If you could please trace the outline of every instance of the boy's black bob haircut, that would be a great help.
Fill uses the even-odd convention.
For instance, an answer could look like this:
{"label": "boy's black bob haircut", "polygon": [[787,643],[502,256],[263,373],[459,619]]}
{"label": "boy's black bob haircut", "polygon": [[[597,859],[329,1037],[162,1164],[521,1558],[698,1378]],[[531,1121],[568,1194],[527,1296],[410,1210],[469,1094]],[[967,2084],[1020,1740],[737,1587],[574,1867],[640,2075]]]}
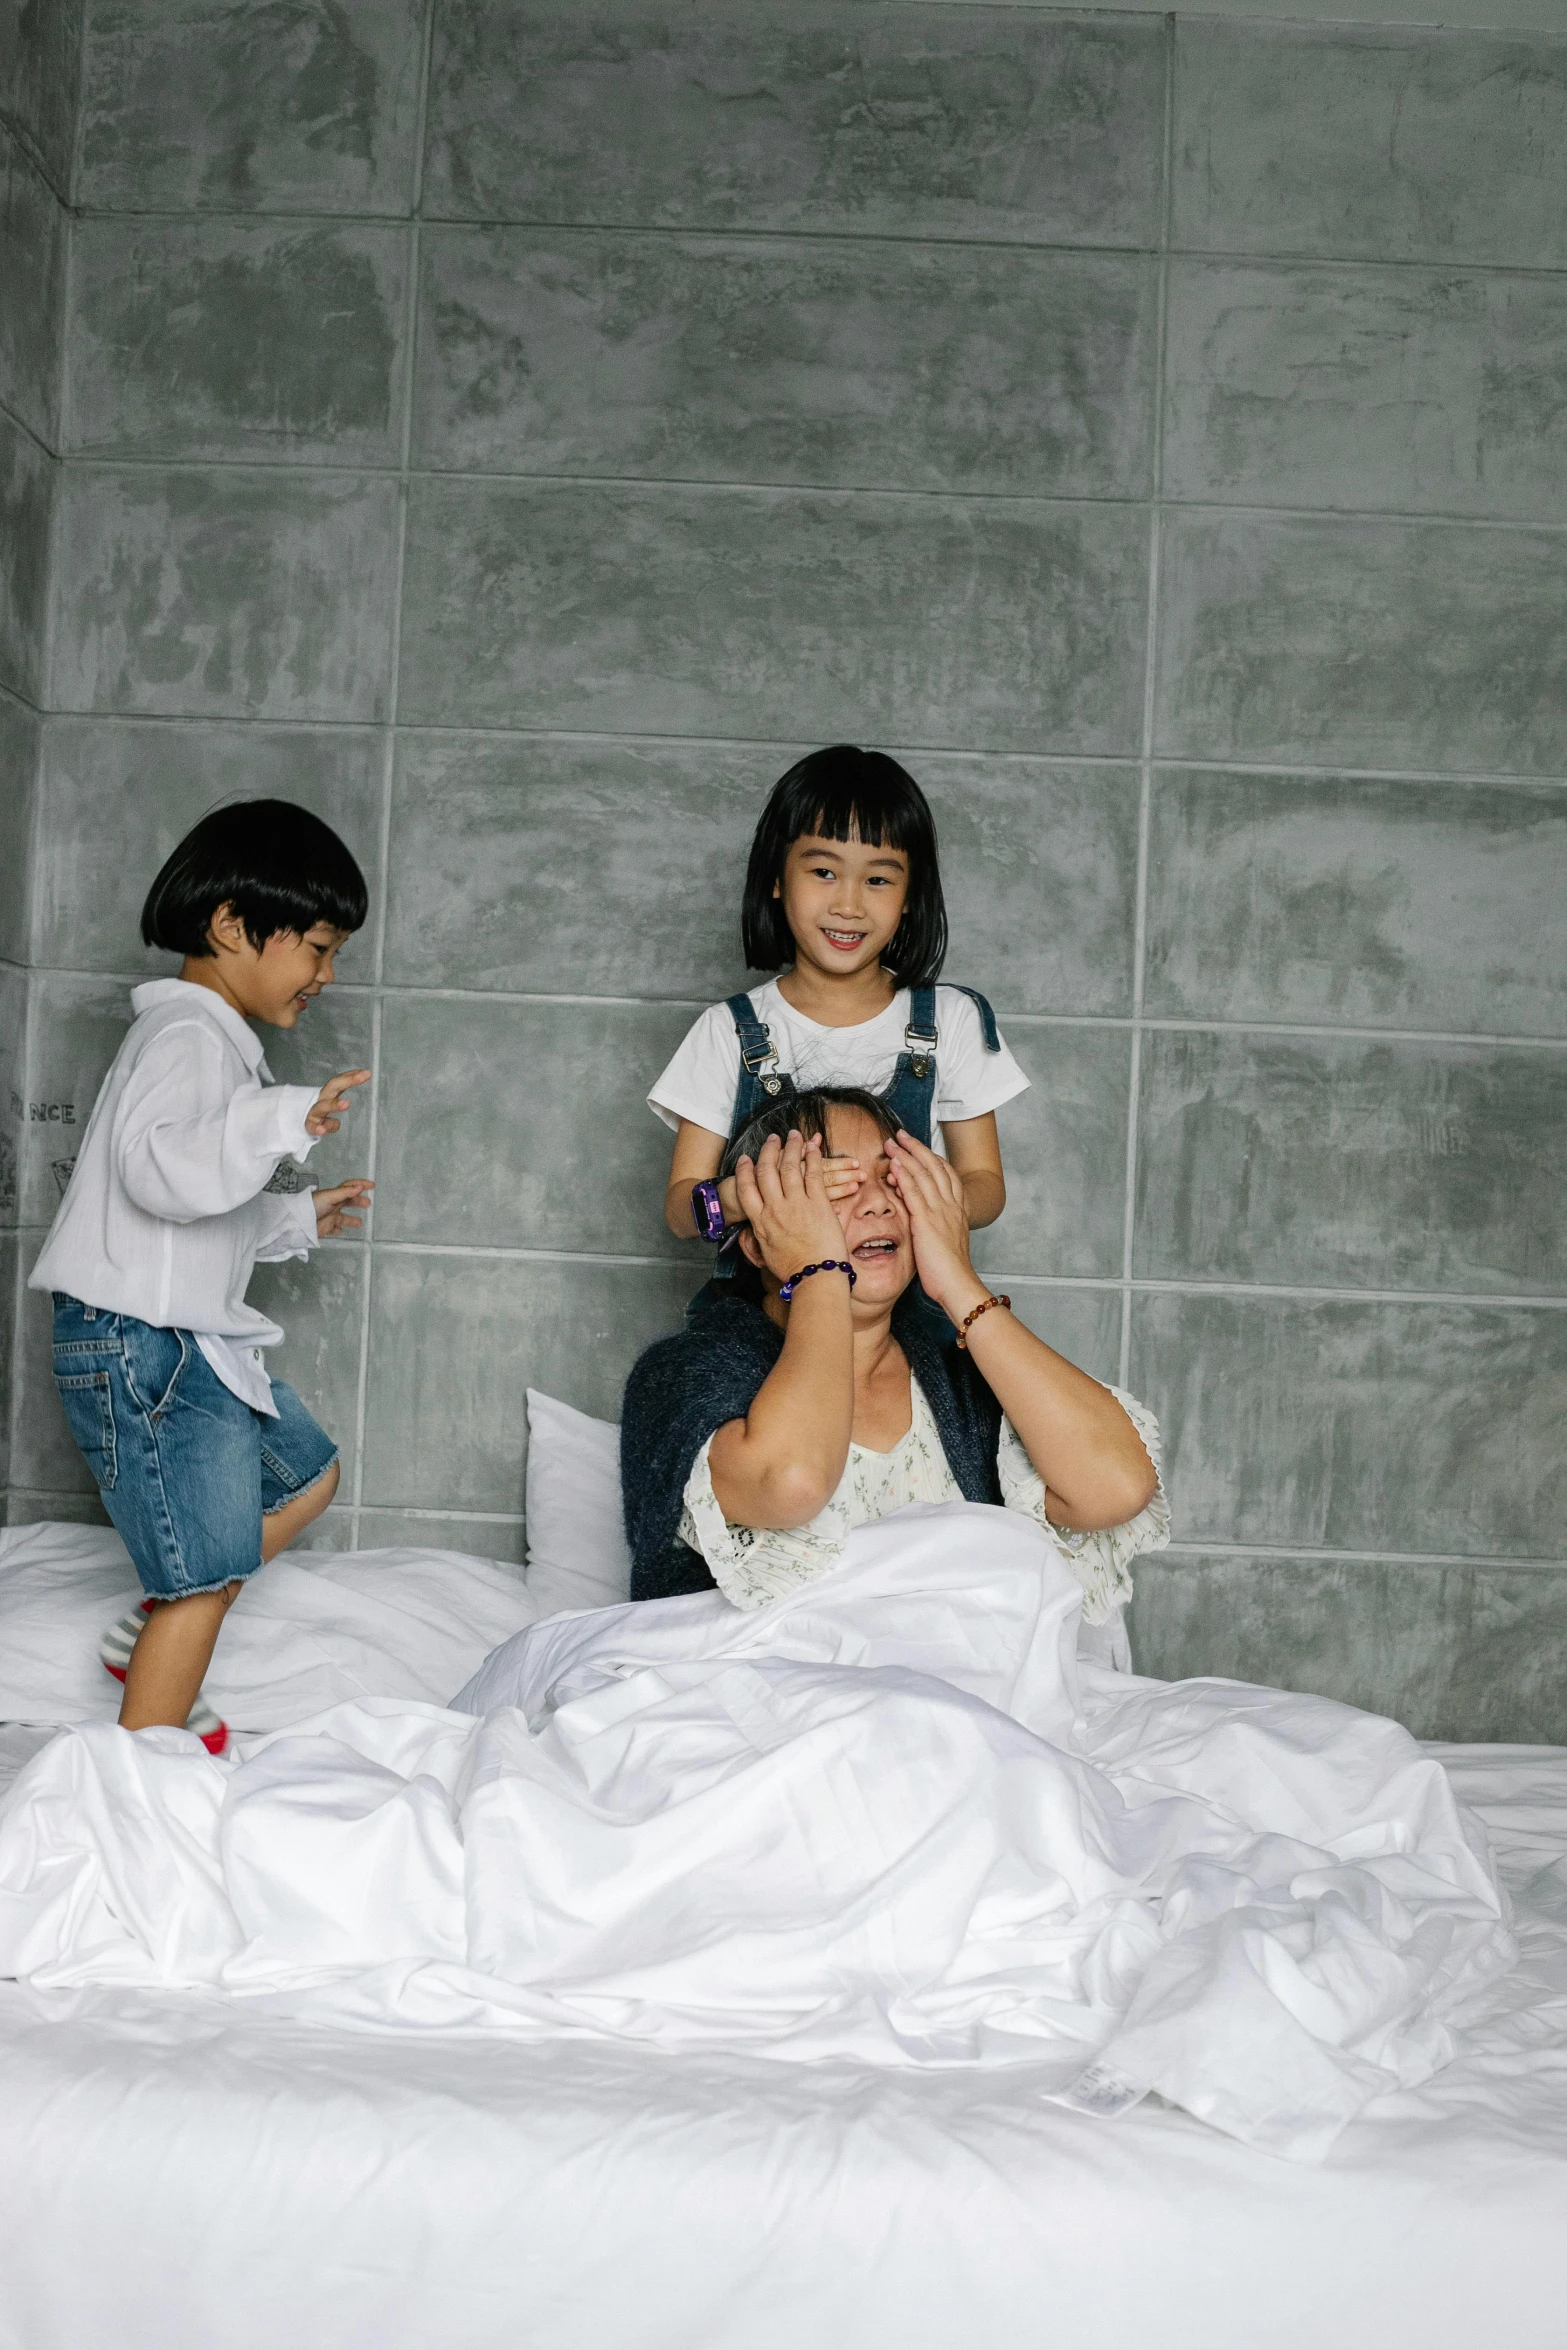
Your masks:
{"label": "boy's black bob haircut", "polygon": [[933,984],[942,967],[949,937],[940,877],[936,829],[931,809],[915,779],[890,755],[840,743],[808,754],[787,771],[775,786],[758,822],[749,857],[742,909],[742,948],[748,968],[781,970],[795,960],[795,945],[776,891],[792,842],[809,835],[901,850],[909,861],[909,888],[903,916],[883,959],[899,987]]}
{"label": "boy's black bob haircut", "polygon": [[349,850],[331,828],[306,809],[282,800],[262,799],[224,805],[208,814],[179,843],[153,882],[141,914],[143,942],[189,958],[210,955],[208,928],[219,907],[230,905],[258,952],[279,931],[303,936],[317,923],[347,932],[357,931],[367,918],[368,896],[364,876]]}

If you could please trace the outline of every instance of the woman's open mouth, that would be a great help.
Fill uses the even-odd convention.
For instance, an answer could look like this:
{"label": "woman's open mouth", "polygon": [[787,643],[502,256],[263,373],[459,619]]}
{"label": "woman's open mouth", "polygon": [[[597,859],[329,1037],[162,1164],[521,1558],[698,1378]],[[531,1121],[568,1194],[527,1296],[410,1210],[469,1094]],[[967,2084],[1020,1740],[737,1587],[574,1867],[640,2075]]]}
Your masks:
{"label": "woman's open mouth", "polygon": [[868,1262],[880,1257],[895,1256],[900,1246],[896,1239],[889,1237],[876,1237],[858,1244],[851,1252],[851,1256],[858,1262]]}

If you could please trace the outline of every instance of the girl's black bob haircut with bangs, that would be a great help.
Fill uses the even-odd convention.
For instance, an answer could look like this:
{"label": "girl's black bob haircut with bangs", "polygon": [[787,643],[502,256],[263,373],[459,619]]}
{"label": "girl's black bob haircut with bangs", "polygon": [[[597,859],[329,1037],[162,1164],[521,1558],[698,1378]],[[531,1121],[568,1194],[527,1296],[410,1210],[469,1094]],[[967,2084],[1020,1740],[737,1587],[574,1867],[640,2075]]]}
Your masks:
{"label": "girl's black bob haircut with bangs", "polygon": [[322,922],[345,933],[359,930],[366,918],[369,897],[362,872],[348,848],[328,825],[304,808],[280,799],[235,802],[209,812],[178,844],[154,880],[143,907],[140,930],[144,943],[190,958],[212,954],[208,933],[212,918],[224,904],[232,908],[258,952],[278,932],[302,936]]}
{"label": "girl's black bob haircut with bangs", "polygon": [[914,778],[889,754],[840,743],[811,753],[792,766],[774,787],[758,823],[750,852],[742,908],[742,948],[748,968],[780,971],[794,961],[795,947],[777,890],[791,844],[808,835],[899,850],[909,858],[909,888],[903,916],[883,960],[900,988],[933,984],[942,968],[948,941],[948,927],[940,877],[936,829],[930,806]]}

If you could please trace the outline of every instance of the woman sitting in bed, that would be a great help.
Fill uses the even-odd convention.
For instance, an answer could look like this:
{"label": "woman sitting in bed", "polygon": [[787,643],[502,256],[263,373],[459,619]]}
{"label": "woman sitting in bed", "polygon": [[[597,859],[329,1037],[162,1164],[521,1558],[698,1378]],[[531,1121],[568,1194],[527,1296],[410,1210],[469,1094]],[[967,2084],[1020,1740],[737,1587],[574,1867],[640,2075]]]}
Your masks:
{"label": "woman sitting in bed", "polygon": [[[746,1219],[734,1241],[744,1258],[733,1296],[644,1353],[628,1380],[622,1423],[623,1484],[636,1599],[718,1587],[740,1608],[758,1608],[835,1565],[849,1530],[907,1505],[964,1499],[1016,1508],[1050,1526],[1084,1585],[1085,1652],[1123,1666],[1129,1661],[1122,1621],[1134,1555],[1168,1542],[1169,1513],[1158,1475],[1158,1427],[1138,1403],[1088,1377],[1035,1337],[973,1270],[962,1184],[948,1163],[897,1127],[876,1096],[832,1087],[796,1095],[756,1117],[725,1154]],[[853,1196],[830,1202],[822,1177],[822,1155],[856,1158],[868,1172]],[[945,1312],[959,1337],[943,1347],[915,1283]]]}

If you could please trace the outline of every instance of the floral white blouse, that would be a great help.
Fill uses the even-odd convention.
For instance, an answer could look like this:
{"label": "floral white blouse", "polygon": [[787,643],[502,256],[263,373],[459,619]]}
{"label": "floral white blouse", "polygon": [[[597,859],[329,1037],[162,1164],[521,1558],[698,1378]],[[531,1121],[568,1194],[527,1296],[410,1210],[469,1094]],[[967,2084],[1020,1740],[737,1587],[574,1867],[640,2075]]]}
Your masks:
{"label": "floral white blouse", "polygon": [[[697,1455],[684,1490],[679,1536],[703,1557],[721,1591],[740,1609],[757,1609],[831,1569],[850,1531],[909,1505],[962,1499],[919,1382],[911,1380],[913,1415],[909,1432],[886,1454],[852,1443],[839,1487],[824,1508],[805,1525],[792,1530],[753,1529],[727,1521],[712,1486],[709,1438]],[[1125,1651],[1119,1620],[1132,1591],[1130,1563],[1141,1552],[1165,1547],[1170,1538],[1170,1511],[1162,1480],[1158,1421],[1134,1397],[1111,1387],[1139,1433],[1160,1482],[1145,1510],[1123,1525],[1087,1533],[1053,1527],[1046,1513],[1044,1484],[1011,1424],[1003,1419],[996,1461],[1004,1503],[1046,1525],[1084,1587],[1084,1625],[1112,1628],[1110,1636],[1089,1645],[1120,1662]]]}

